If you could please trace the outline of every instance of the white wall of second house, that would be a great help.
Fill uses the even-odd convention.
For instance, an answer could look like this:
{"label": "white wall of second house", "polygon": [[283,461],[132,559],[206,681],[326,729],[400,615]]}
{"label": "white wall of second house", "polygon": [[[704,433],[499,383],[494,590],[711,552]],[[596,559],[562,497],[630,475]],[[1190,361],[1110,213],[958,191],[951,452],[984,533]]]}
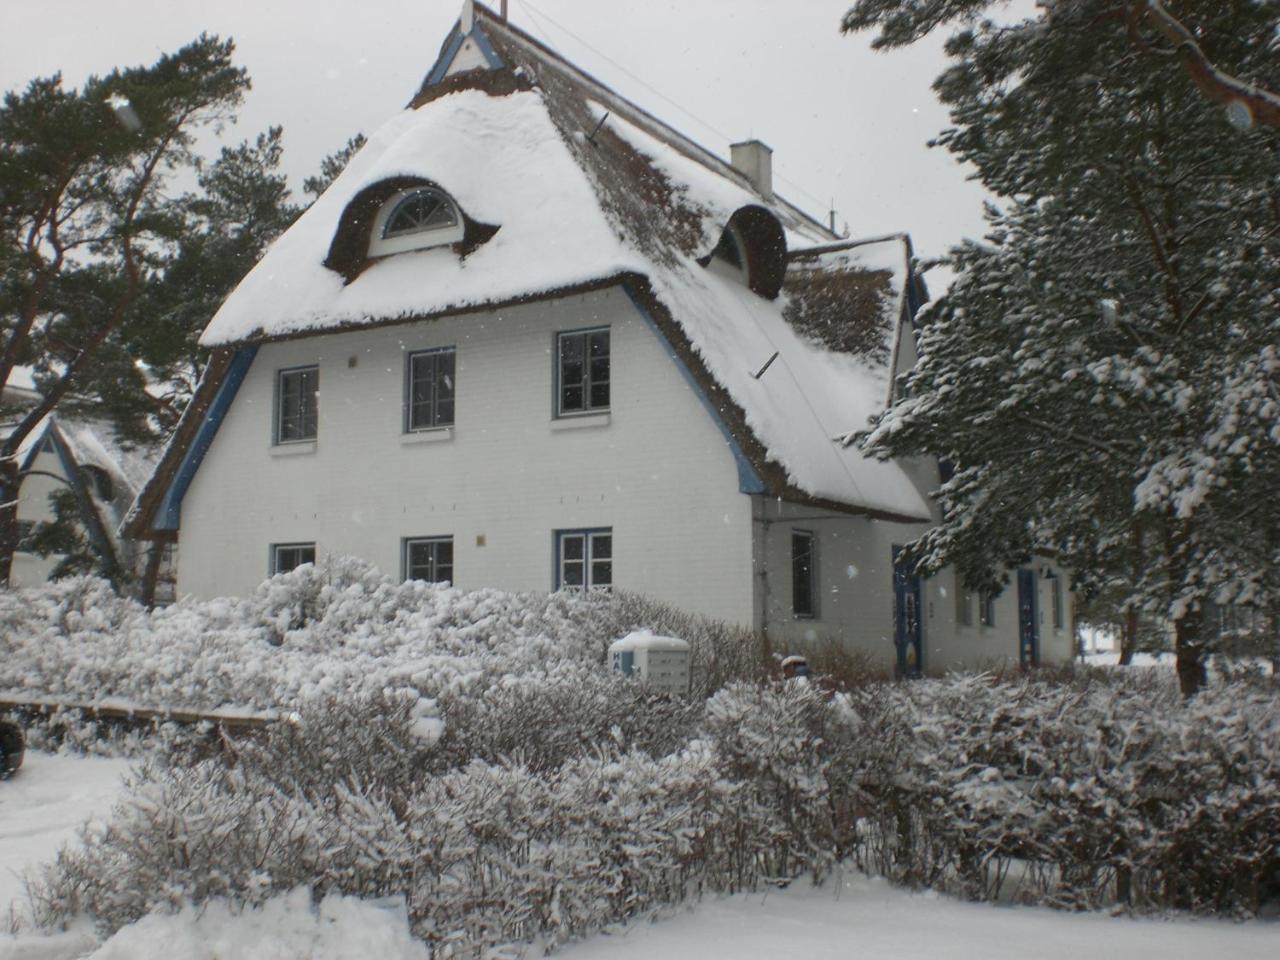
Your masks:
{"label": "white wall of second house", "polygon": [[[455,582],[460,586],[546,591],[553,585],[553,530],[612,527],[615,588],[651,594],[685,609],[740,623],[752,622],[751,498],[738,492],[737,468],[725,439],[645,320],[620,288],[484,313],[263,344],[181,506],[178,594],[243,596],[267,576],[271,543],[316,542],[319,554],[357,555],[398,576],[403,537],[453,536]],[[607,416],[572,420],[552,417],[555,332],[607,325],[611,333],[611,407]],[[456,421],[453,430],[431,435],[403,433],[405,358],[413,350],[456,346]],[[310,364],[319,366],[319,428],[316,443],[273,447],[272,426],[276,370]]]}
{"label": "white wall of second house", "polygon": [[[20,489],[17,517],[20,523],[45,523],[55,520],[50,495],[70,489],[61,460],[55,452],[43,450],[36,455],[29,468],[32,472],[23,479]],[[62,559],[61,555],[42,556],[19,550],[14,556],[10,577],[10,585],[14,587],[33,586],[44,583],[52,571]]]}

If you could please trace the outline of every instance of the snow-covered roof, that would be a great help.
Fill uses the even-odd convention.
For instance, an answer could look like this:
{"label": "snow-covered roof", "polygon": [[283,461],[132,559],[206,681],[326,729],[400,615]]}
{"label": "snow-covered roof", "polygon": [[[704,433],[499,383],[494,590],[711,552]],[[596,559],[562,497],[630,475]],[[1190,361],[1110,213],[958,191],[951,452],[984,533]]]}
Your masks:
{"label": "snow-covered roof", "polygon": [[[211,348],[457,313],[615,282],[641,283],[690,349],[696,367],[735,409],[728,425],[749,431],[742,445],[772,491],[908,518],[928,519],[929,507],[897,465],[869,460],[835,440],[864,427],[888,396],[890,346],[899,329],[909,274],[909,250],[902,236],[866,244],[841,243],[825,226],[767,190],[763,193],[740,171],[629,102],[479,5],[473,29],[501,66],[448,74],[449,40],[429,78],[407,109],[378,130],[324,194],[272,247],[223,305],[203,334],[202,343]],[[430,183],[449,193],[469,223],[489,225],[480,242],[367,258],[370,192],[388,184]],[[776,220],[778,281],[791,251],[782,295],[770,300],[704,267],[731,218],[747,209]],[[337,264],[344,242],[348,260]],[[764,375],[754,375],[776,354]]]}

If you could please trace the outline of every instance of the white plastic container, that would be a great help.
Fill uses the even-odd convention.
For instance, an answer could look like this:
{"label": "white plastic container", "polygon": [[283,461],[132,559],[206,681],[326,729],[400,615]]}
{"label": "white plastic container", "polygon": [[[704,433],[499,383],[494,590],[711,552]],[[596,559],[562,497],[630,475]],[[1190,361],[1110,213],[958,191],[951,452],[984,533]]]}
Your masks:
{"label": "white plastic container", "polygon": [[646,632],[635,632],[612,643],[609,650],[613,671],[642,678],[656,691],[670,694],[687,695],[689,688],[689,642],[677,638],[656,636]]}

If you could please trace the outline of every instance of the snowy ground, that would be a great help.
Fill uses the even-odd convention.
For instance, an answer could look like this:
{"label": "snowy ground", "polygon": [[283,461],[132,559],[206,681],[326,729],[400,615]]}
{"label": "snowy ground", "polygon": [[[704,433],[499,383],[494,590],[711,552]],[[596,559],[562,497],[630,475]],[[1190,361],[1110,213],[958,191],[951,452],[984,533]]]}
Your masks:
{"label": "snowy ground", "polygon": [[[873,957],[877,960],[1005,960],[1079,960],[1139,960],[1148,956],[1169,960],[1229,956],[1234,960],[1271,960],[1280,954],[1280,923],[1134,919],[963,903],[928,894],[914,895],[854,874],[819,890],[802,883],[790,890],[704,901],[691,909],[677,909],[659,923],[639,923],[626,932],[599,936],[559,951],[562,960],[762,960]],[[333,896],[315,910],[304,890],[274,901],[262,910],[238,917],[218,904],[172,917],[153,917],[124,930],[96,950],[84,930],[50,939],[0,937],[0,960],[211,960],[233,956],[241,960],[323,960],[372,955],[384,960],[421,960],[427,951],[409,940],[402,912],[392,904],[370,904]],[[0,784],[0,908],[23,891],[16,874],[34,862],[51,857],[83,820],[107,814],[128,762],[31,753],[18,778]]]}
{"label": "snowy ground", "polygon": [[0,931],[8,930],[12,901],[22,901],[14,909],[21,916],[26,899],[21,875],[26,869],[52,857],[64,843],[75,840],[78,827],[87,820],[105,818],[120,791],[121,778],[131,766],[128,760],[75,756],[56,756],[29,750],[17,775],[0,783]]}

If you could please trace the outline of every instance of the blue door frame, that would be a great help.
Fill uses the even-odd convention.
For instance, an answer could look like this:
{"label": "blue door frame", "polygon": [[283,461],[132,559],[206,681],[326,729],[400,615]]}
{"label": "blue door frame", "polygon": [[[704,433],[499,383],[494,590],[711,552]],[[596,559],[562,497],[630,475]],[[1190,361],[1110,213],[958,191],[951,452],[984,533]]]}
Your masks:
{"label": "blue door frame", "polygon": [[1034,571],[1026,568],[1017,570],[1019,659],[1023,668],[1038,666],[1039,662],[1038,611],[1038,598],[1037,583]]}
{"label": "blue door frame", "polygon": [[905,677],[918,677],[923,673],[922,600],[921,578],[897,560],[902,548],[896,545],[892,549],[893,558],[894,614],[894,639],[896,654],[897,675]]}

